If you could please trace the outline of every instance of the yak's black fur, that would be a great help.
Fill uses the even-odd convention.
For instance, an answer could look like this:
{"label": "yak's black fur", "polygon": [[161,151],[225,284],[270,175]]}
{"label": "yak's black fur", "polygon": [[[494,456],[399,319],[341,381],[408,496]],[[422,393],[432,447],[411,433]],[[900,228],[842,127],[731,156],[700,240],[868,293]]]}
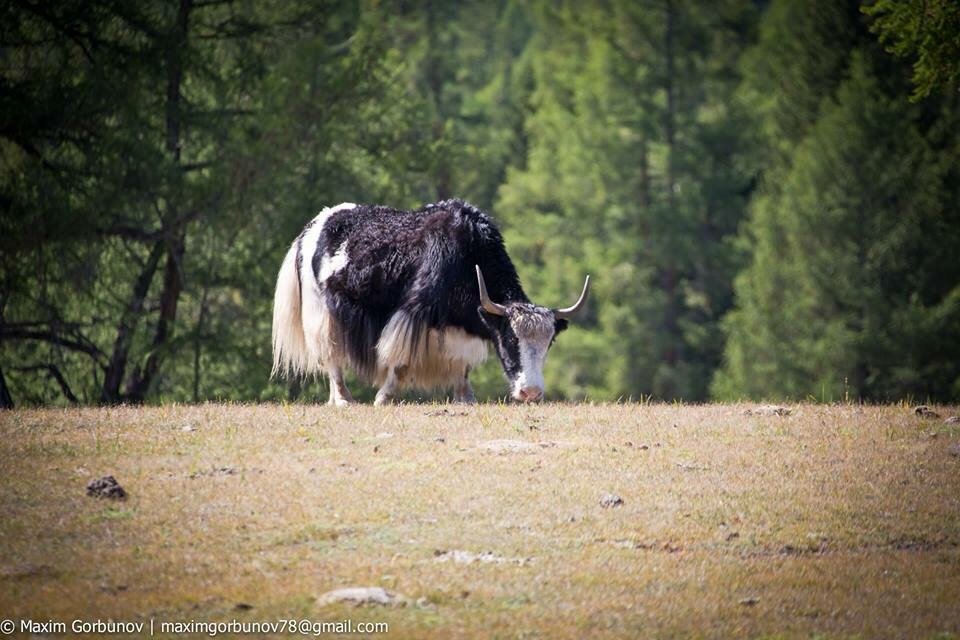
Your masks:
{"label": "yak's black fur", "polygon": [[[307,262],[317,278],[323,255],[332,255],[347,241],[347,265],[325,281],[326,301],[342,332],[343,345],[357,374],[372,380],[377,366],[376,344],[384,328],[396,311],[405,311],[413,321],[414,332],[457,326],[472,335],[494,342],[508,377],[514,377],[520,367],[517,337],[509,328],[509,319],[479,311],[480,302],[475,266],[480,265],[491,299],[501,304],[531,303],[522,288],[515,268],[505,249],[501,233],[490,216],[460,199],[449,199],[410,212],[369,204],[334,212],[325,223],[315,255],[297,257],[298,274]],[[562,330],[567,322],[559,320],[556,329]]]}

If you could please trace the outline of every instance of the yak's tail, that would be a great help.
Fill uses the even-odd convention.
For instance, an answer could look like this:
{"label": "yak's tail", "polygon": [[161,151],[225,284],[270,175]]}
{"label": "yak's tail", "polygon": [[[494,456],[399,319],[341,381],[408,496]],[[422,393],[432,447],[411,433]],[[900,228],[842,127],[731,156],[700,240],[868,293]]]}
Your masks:
{"label": "yak's tail", "polygon": [[303,375],[308,369],[308,353],[303,326],[301,286],[297,265],[297,247],[295,242],[286,255],[279,272],[276,286],[273,311],[272,339],[273,351],[273,362],[271,377],[282,375],[289,377]]}

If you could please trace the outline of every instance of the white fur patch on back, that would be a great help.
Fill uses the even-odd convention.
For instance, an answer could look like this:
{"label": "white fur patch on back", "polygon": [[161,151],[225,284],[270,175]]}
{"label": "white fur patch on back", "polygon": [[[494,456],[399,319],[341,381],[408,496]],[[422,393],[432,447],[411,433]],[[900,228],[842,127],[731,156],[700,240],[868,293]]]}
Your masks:
{"label": "white fur patch on back", "polygon": [[423,388],[451,386],[463,376],[466,367],[473,367],[485,361],[488,355],[487,342],[456,327],[448,327],[442,330],[430,329],[414,340],[413,324],[407,312],[398,311],[392,317],[382,332],[377,344],[378,367],[377,380],[384,380],[390,369],[405,367],[402,385]]}
{"label": "white fur patch on back", "polygon": [[318,278],[318,281],[322,284],[330,277],[345,267],[348,262],[347,247],[348,241],[344,241],[335,254],[331,256],[327,255],[322,255]]}
{"label": "white fur patch on back", "polygon": [[305,373],[319,373],[340,358],[334,336],[335,321],[331,316],[323,299],[321,284],[326,279],[323,275],[324,262],[329,262],[330,275],[346,265],[346,243],[340,248],[344,252],[342,258],[321,256],[321,278],[314,278],[312,266],[314,256],[319,249],[319,244],[324,226],[331,216],[338,211],[349,210],[357,206],[352,203],[342,203],[333,207],[324,208],[314,219],[301,241],[301,267],[300,271],[302,303],[301,310],[306,352]]}

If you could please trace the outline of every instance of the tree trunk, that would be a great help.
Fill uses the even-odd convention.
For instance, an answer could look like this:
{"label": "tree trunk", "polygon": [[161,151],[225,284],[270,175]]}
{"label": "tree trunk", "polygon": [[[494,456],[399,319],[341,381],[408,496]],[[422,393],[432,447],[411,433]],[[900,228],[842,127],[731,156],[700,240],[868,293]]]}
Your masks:
{"label": "tree trunk", "polygon": [[194,352],[193,375],[193,401],[199,404],[200,394],[201,362],[202,343],[201,336],[207,313],[207,306],[209,287],[205,286],[201,297],[199,313],[194,334]]}
{"label": "tree trunk", "polygon": [[[179,299],[183,286],[183,260],[185,252],[187,220],[177,222],[179,213],[173,201],[168,204],[165,226],[172,236],[167,243],[167,258],[164,274],[164,283],[160,301],[160,311],[150,351],[142,368],[137,369],[129,382],[127,394],[132,401],[143,402],[159,369],[163,352],[173,333]],[[166,131],[166,149],[175,164],[179,166],[181,157],[183,56],[186,45],[192,0],[180,0],[177,17],[169,38],[165,55],[167,70]]]}
{"label": "tree trunk", "polygon": [[[666,0],[665,6],[666,12],[664,41],[665,53],[665,73],[664,84],[666,95],[666,109],[664,121],[665,136],[668,149],[667,158],[666,181],[668,216],[676,216],[675,135],[675,113],[676,109],[674,79],[674,27],[675,13],[673,0]],[[663,328],[665,335],[665,347],[662,357],[663,361],[672,366],[678,359],[677,343],[680,339],[678,327],[680,308],[677,292],[678,280],[678,271],[675,262],[676,256],[670,255],[665,257],[658,280],[666,298],[663,319]]]}
{"label": "tree trunk", "polygon": [[5,378],[3,374],[2,368],[0,368],[0,409],[14,409],[14,403],[12,397],[6,384]]}
{"label": "tree trunk", "polygon": [[106,369],[101,393],[100,402],[104,404],[113,404],[122,401],[120,390],[124,375],[136,322],[143,310],[145,299],[162,255],[164,247],[163,242],[158,242],[153,247],[144,267],[136,281],[129,305],[121,317],[109,362]]}
{"label": "tree trunk", "polygon": [[[434,108],[435,121],[433,123],[433,133],[435,141],[439,143],[436,147],[441,153],[445,154],[443,139],[446,134],[443,107],[442,93],[444,84],[443,71],[441,67],[441,58],[443,51],[436,36],[438,31],[444,23],[443,16],[438,15],[438,3],[434,1],[428,3],[426,8],[428,48],[426,78]],[[438,201],[452,196],[452,176],[450,163],[446,157],[434,158],[433,172],[435,190]]]}

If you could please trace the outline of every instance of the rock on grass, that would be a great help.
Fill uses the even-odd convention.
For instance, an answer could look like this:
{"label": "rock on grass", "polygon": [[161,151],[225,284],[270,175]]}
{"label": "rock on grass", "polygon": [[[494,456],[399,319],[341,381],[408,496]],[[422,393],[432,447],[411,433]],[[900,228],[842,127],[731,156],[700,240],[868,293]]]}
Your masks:
{"label": "rock on grass", "polygon": [[353,604],[357,606],[368,605],[380,605],[393,606],[405,603],[405,598],[379,587],[349,587],[334,590],[326,593],[317,598],[317,605],[322,606],[344,602]]}
{"label": "rock on grass", "polygon": [[606,494],[601,497],[600,502],[601,507],[606,508],[614,508],[619,507],[624,505],[624,501],[619,495],[613,494]]}
{"label": "rock on grass", "polygon": [[914,408],[914,414],[922,418],[929,419],[938,419],[942,416],[932,410],[926,405],[921,405]]}
{"label": "rock on grass", "polygon": [[743,415],[770,416],[788,416],[792,413],[790,409],[779,405],[771,405],[761,405],[754,408],[749,408],[742,411]]}
{"label": "rock on grass", "polygon": [[123,500],[127,497],[127,493],[112,475],[92,480],[87,486],[87,495],[94,497]]}

